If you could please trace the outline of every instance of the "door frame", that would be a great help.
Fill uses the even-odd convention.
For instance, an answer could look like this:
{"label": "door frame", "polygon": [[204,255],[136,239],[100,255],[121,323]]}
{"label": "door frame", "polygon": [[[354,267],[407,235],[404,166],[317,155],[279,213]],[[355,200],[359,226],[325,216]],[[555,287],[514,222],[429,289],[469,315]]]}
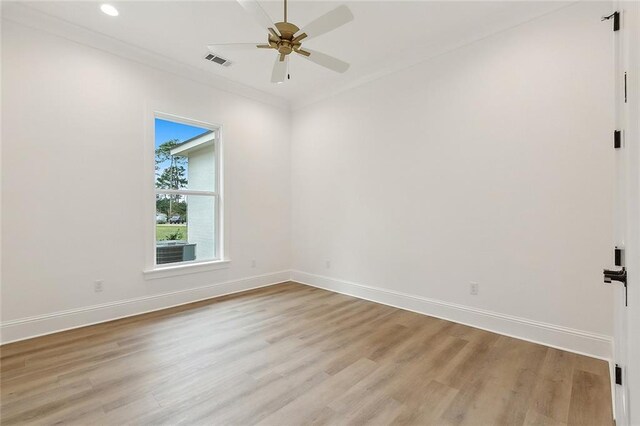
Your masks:
{"label": "door frame", "polygon": [[614,364],[619,364],[622,368],[622,385],[617,385],[612,380],[615,395],[614,410],[617,425],[623,426],[640,424],[640,168],[640,2],[623,0],[614,2],[615,10],[620,12],[621,26],[615,36],[616,128],[622,131],[622,147],[616,154],[617,183],[616,222],[615,241],[625,248],[624,264],[628,271],[627,306],[624,302],[624,286],[616,286],[614,308]]}

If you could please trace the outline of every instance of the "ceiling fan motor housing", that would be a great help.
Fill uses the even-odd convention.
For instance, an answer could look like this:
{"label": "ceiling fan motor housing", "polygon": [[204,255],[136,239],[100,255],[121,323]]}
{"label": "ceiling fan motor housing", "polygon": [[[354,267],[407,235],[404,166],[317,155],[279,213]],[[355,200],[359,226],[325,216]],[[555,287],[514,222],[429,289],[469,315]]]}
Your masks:
{"label": "ceiling fan motor housing", "polygon": [[287,22],[274,23],[280,34],[280,39],[279,41],[274,37],[270,35],[269,38],[268,43],[280,53],[284,55],[288,55],[295,49],[300,49],[301,43],[297,42],[293,42],[294,36],[300,29],[294,24]]}

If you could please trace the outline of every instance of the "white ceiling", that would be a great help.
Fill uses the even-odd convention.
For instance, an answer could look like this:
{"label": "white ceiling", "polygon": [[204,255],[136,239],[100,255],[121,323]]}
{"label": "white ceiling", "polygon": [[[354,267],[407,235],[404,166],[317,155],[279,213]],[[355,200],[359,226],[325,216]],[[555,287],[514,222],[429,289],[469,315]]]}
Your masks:
{"label": "white ceiling", "polygon": [[[294,56],[290,65],[291,80],[279,85],[269,83],[275,52],[267,50],[217,52],[234,63],[226,68],[204,60],[207,44],[235,42],[264,42],[267,35],[235,1],[110,1],[120,12],[119,17],[109,17],[99,10],[100,3],[83,1],[27,2],[22,4],[50,15],[188,65],[219,75],[231,80],[284,98],[296,105],[392,70],[401,68],[473,40],[522,23],[571,3],[555,1],[502,1],[496,2],[474,1],[345,1],[355,16],[354,21],[330,33],[308,41],[305,46],[337,57],[351,63],[351,67],[345,74],[338,74]],[[338,6],[339,2],[289,0],[289,20],[301,27],[313,19]],[[282,20],[282,2],[262,1],[262,5],[274,21]]]}

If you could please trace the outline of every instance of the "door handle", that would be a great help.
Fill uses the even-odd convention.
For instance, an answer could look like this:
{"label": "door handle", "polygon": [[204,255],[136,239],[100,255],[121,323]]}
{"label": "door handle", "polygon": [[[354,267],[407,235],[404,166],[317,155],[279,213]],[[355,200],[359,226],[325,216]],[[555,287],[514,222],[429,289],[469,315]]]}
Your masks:
{"label": "door handle", "polygon": [[610,283],[613,281],[617,281],[621,282],[624,286],[625,296],[625,306],[629,305],[628,304],[627,293],[627,272],[625,267],[623,267],[619,270],[609,270],[605,269],[603,270],[604,278],[604,283]]}
{"label": "door handle", "polygon": [[618,281],[624,284],[625,288],[627,283],[627,272],[625,267],[622,267],[621,270],[611,270],[605,269],[603,270],[604,280],[605,283],[610,283],[613,281]]}

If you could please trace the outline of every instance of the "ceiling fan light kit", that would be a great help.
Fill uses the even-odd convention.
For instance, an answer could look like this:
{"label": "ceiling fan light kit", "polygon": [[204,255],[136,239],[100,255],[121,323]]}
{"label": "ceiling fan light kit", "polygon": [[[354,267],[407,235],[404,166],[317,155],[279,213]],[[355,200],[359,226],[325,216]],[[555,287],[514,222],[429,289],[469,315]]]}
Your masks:
{"label": "ceiling fan light kit", "polygon": [[284,0],[284,18],[282,22],[273,23],[271,19],[262,8],[256,0],[237,0],[248,14],[252,15],[262,28],[266,27],[268,32],[267,43],[256,43],[215,44],[207,46],[214,54],[216,49],[222,47],[244,49],[251,47],[261,49],[272,49],[277,51],[276,59],[273,67],[271,79],[271,83],[283,83],[287,75],[287,67],[289,55],[294,53],[319,65],[340,73],[346,72],[350,65],[343,61],[320,52],[302,48],[302,41],[319,36],[335,29],[349,22],[355,18],[347,6],[342,5],[323,15],[310,23],[302,29],[287,20],[287,0]]}

